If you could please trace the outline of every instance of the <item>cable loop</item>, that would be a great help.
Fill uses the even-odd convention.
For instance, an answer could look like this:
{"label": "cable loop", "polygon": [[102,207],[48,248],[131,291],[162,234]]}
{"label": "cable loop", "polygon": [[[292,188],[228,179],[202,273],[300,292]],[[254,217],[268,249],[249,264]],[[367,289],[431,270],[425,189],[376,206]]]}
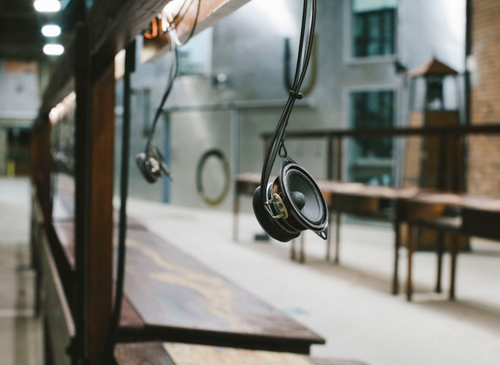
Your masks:
{"label": "cable loop", "polygon": [[291,97],[297,100],[302,100],[304,97],[302,93],[301,92],[297,92],[293,90],[290,90],[289,93]]}
{"label": "cable loop", "polygon": [[283,142],[280,147],[279,155],[281,158],[285,158],[288,157],[288,153],[286,148],[284,142]]}

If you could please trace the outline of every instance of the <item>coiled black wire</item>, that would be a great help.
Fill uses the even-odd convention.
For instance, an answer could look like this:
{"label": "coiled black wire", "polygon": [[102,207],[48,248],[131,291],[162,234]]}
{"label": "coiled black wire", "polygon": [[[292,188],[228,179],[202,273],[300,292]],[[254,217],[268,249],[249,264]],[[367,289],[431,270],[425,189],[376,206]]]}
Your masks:
{"label": "coiled black wire", "polygon": [[[293,86],[286,104],[276,128],[264,161],[261,179],[261,189],[266,189],[273,166],[278,154],[282,157],[287,157],[287,152],[284,144],[286,137],[286,129],[296,101],[303,98],[300,89],[305,79],[312,54],[313,49],[315,28],[316,24],[317,0],[304,0],[302,20],[300,38],[296,69]],[[261,194],[262,203],[267,202],[267,194]],[[309,26],[307,28],[309,3],[311,3],[310,9]]]}

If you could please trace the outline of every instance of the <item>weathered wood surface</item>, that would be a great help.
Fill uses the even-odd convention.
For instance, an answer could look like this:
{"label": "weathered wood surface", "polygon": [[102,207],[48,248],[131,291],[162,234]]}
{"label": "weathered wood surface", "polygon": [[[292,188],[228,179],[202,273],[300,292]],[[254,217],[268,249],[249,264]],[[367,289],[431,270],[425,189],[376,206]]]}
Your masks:
{"label": "weathered wood surface", "polygon": [[[61,246],[65,254],[66,259],[73,271],[75,268],[75,256],[74,223],[70,221],[64,221],[62,222],[53,222],[53,226]],[[120,323],[123,326],[137,328],[141,328],[145,325],[142,320],[133,307],[125,295],[122,307],[122,315]]]}
{"label": "weathered wood surface", "polygon": [[[197,23],[195,34],[199,33],[215,24],[222,19],[252,0],[201,0],[199,17],[196,19],[198,0],[194,0],[187,14],[176,24],[177,33],[181,41],[185,42],[193,26]],[[170,50],[167,37],[164,35],[151,40],[144,39],[144,46],[141,58],[142,63],[158,59]]]}
{"label": "weathered wood surface", "polygon": [[134,343],[130,344],[120,344],[115,347],[115,356],[118,365],[176,365],[167,354],[161,343]]}
{"label": "weathered wood surface", "polygon": [[[208,269],[186,254],[147,231],[128,231],[127,275],[125,281],[126,305],[122,319],[122,342],[155,340],[189,342],[213,345],[308,353],[310,345],[324,343],[324,339]],[[74,227],[72,222],[54,222],[54,226],[69,261],[73,262],[74,244]]]}
{"label": "weathered wood surface", "polygon": [[142,344],[123,344],[118,346],[115,352],[118,365],[140,365],[144,364],[159,365],[364,365],[360,362],[354,361],[310,358],[302,355],[277,353],[261,351],[240,350],[228,348],[166,343],[162,344],[158,343],[146,343]]}
{"label": "weathered wood surface", "polygon": [[131,231],[128,236],[127,275],[125,290],[130,300],[151,332],[145,336],[157,337],[161,340],[187,342],[212,345],[287,351],[308,352],[311,344],[323,344],[324,339],[207,268],[186,254],[149,232]]}

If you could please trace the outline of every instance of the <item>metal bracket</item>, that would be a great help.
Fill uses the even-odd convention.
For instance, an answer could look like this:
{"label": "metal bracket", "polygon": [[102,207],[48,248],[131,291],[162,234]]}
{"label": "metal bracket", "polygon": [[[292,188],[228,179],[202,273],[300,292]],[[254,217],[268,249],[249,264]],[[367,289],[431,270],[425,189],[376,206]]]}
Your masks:
{"label": "metal bracket", "polygon": [[282,199],[279,194],[275,193],[274,193],[271,200],[267,201],[265,204],[269,206],[274,205],[278,210],[280,214],[273,216],[272,217],[272,218],[277,219],[287,219],[289,215],[286,207]]}

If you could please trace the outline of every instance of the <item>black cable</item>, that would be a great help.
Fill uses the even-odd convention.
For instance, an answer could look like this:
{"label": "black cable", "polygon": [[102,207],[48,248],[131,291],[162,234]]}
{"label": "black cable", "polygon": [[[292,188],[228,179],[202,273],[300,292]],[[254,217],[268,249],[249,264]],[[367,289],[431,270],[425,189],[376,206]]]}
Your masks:
{"label": "black cable", "polygon": [[130,103],[131,93],[131,73],[134,72],[135,64],[135,40],[126,48],[126,54],[124,82],[124,108],[122,138],[122,153],[120,183],[120,208],[118,248],[114,307],[105,352],[105,364],[113,364],[114,351],[121,317],[125,275],[126,255],[127,211],[127,204],[129,181],[130,136],[131,124],[131,107]]}
{"label": "black cable", "polygon": [[[157,125],[159,121],[160,117],[163,112],[163,108],[173,88],[175,80],[178,75],[178,61],[179,63],[177,48],[173,39],[170,33],[171,29],[167,34],[169,35],[169,41],[171,49],[174,53],[174,61],[171,69],[169,75],[169,81],[166,88],[162,98],[159,106],[156,112],[148,138],[145,150],[145,154],[149,157]],[[197,27],[198,23],[202,0],[198,0],[198,6],[195,21],[187,40],[182,44],[184,45],[193,37]],[[186,0],[183,5],[187,3],[187,0]],[[190,6],[191,5],[194,0],[192,0]],[[181,14],[179,12],[177,15]],[[183,16],[181,20],[185,17]]]}
{"label": "black cable", "polygon": [[[295,102],[303,98],[300,90],[306,75],[311,58],[313,49],[316,20],[317,6],[317,0],[311,0],[311,6],[309,22],[309,29],[307,29],[308,17],[309,0],[304,0],[303,12],[296,70],[293,86],[290,91],[290,95],[277,125],[267,153],[264,162],[261,179],[261,189],[266,189],[268,182],[275,160],[279,153],[282,158],[287,157],[286,149],[284,145],[286,134],[286,130]],[[261,198],[264,204],[267,200],[267,194],[263,193]]]}

